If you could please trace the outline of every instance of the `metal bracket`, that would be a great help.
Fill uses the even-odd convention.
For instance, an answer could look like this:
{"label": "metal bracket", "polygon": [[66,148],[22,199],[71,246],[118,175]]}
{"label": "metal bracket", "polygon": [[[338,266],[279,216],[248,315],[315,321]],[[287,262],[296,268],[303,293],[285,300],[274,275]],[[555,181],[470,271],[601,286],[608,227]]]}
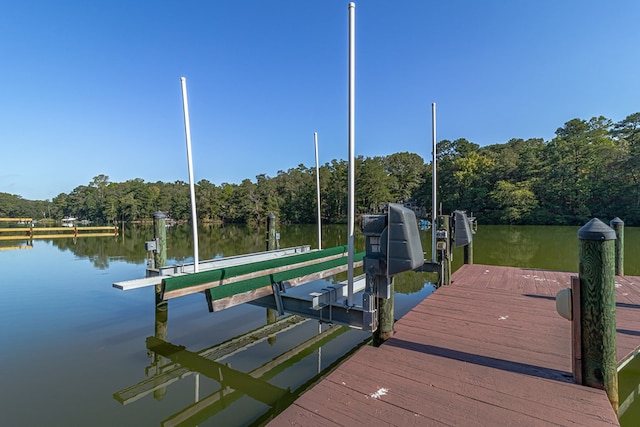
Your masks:
{"label": "metal bracket", "polygon": [[[345,325],[354,328],[368,330],[368,324],[363,327],[363,308],[358,305],[347,307],[342,304],[346,299],[346,282],[334,284],[329,287],[320,281],[288,289],[286,293],[280,290],[280,298],[285,312],[319,320],[328,323],[327,314],[331,323]],[[269,308],[278,309],[275,306],[278,299],[270,295],[250,301],[251,304]],[[365,287],[364,275],[354,279],[354,294],[363,291]],[[274,287],[274,296],[277,294]],[[330,310],[329,314],[323,311]],[[287,282],[282,282],[285,287]]]}
{"label": "metal bracket", "polygon": [[312,309],[317,310],[322,309],[328,305],[330,306],[337,302],[338,298],[336,286],[329,286],[321,289],[324,292],[313,292],[309,294],[312,298]]}
{"label": "metal bracket", "polygon": [[367,292],[364,292],[363,297],[363,314],[362,312],[363,320],[363,329],[373,332],[377,329],[377,310],[375,306],[375,296]]}

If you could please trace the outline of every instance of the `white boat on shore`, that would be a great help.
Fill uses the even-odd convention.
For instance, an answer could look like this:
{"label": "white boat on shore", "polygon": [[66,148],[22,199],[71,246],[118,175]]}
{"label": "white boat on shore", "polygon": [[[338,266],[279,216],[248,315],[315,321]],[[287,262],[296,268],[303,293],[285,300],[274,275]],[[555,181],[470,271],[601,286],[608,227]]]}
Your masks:
{"label": "white boat on shore", "polygon": [[74,217],[65,217],[60,221],[62,222],[62,226],[68,227],[72,227],[75,226],[75,223],[78,219]]}

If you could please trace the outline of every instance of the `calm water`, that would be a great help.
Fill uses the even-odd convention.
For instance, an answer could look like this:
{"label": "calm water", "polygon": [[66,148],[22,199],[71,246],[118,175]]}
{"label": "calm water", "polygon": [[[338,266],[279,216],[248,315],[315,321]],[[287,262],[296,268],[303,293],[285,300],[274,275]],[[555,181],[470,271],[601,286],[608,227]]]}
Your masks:
{"label": "calm water", "polygon": [[[302,322],[263,339],[258,329],[266,326],[267,311],[247,304],[210,315],[201,293],[170,301],[167,313],[156,313],[153,288],[146,288],[124,292],[112,288],[111,283],[144,276],[146,257],[143,241],[152,239],[152,228],[135,228],[118,237],[69,240],[36,240],[30,249],[0,251],[2,298],[0,302],[0,374],[0,411],[3,425],[111,426],[116,425],[154,426],[161,425],[245,425],[263,422],[269,415],[270,403],[234,390],[248,387],[254,392],[265,384],[289,396],[302,389],[367,338],[369,334],[345,328],[332,329],[313,320]],[[480,226],[475,242],[475,263],[532,267],[572,271],[577,269],[577,227],[514,227]],[[254,232],[242,227],[200,228],[200,259],[262,251],[265,246],[265,231]],[[203,351],[219,351],[235,337],[244,337],[246,349],[193,367],[199,375],[147,350],[147,337],[165,336],[171,344],[185,347],[185,356]],[[431,293],[428,274],[406,274],[396,280],[396,310],[399,317]],[[168,264],[185,262],[191,258],[190,226],[168,229]],[[280,226],[281,247],[309,244],[316,247],[315,226]],[[640,275],[640,229],[626,228],[626,274]],[[332,226],[323,229],[323,247],[347,244],[346,227]],[[222,387],[214,378],[225,368],[233,387],[226,380]],[[430,258],[430,232],[422,232],[423,246]],[[454,257],[456,267],[463,259],[459,250]],[[361,250],[365,244],[359,235],[355,245]],[[0,242],[0,249],[16,243]]]}

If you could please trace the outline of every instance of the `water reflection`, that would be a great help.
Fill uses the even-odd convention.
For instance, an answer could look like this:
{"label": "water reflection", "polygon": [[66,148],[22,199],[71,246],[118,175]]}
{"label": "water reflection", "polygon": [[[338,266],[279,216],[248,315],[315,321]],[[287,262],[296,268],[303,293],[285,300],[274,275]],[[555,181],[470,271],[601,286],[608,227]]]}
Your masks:
{"label": "water reflection", "polygon": [[[273,310],[267,310],[264,325],[222,342],[202,349],[193,350],[179,342],[169,340],[169,302],[158,301],[155,310],[154,335],[146,338],[145,343],[149,364],[145,369],[146,379],[117,392],[112,396],[124,406],[145,398],[160,401],[170,400],[173,408],[176,399],[184,401],[184,381],[192,388],[191,401],[161,421],[162,426],[191,426],[207,424],[236,425],[262,425],[283,410],[322,375],[329,371],[344,358],[371,339],[371,334],[341,326],[324,323],[294,315],[289,315],[278,318]],[[396,308],[396,317],[400,317],[435,289],[428,281],[429,274],[408,272],[396,276],[396,294],[401,297]]]}
{"label": "water reflection", "polygon": [[493,228],[477,238],[483,237],[483,244],[487,247],[498,247],[499,245],[510,249],[503,252],[493,253],[488,259],[490,265],[499,265],[503,263],[510,265],[525,266],[530,265],[539,250],[541,242],[536,238],[535,234],[530,233],[522,227],[510,226]]}
{"label": "water reflection", "polygon": [[622,369],[618,372],[619,392],[619,419],[621,426],[628,427],[637,426],[640,419],[640,385],[640,356],[636,356]]}
{"label": "water reflection", "polygon": [[22,250],[28,249],[32,249],[33,247],[33,241],[29,241],[22,245],[4,245],[0,246],[0,251]]}
{"label": "water reflection", "polygon": [[[218,344],[196,351],[189,350],[184,346],[168,340],[168,305],[164,303],[156,305],[155,316],[155,335],[147,338],[145,342],[150,364],[145,370],[147,378],[141,382],[114,393],[114,399],[126,406],[151,395],[156,400],[166,399],[171,387],[191,377],[193,386],[192,402],[162,421],[162,426],[193,426],[208,423],[227,425],[224,419],[233,419],[233,425],[261,425],[283,410],[320,375],[329,370],[346,354],[368,341],[371,335],[340,326],[324,324],[298,316],[290,315],[277,319],[267,313],[267,321],[265,325]],[[260,357],[264,352],[255,350],[261,346],[275,347],[277,337],[283,337],[284,345],[280,345],[275,353],[270,351]],[[249,369],[240,369],[243,354],[249,354],[254,365]],[[330,351],[323,361],[322,349],[329,345]],[[308,328],[314,324],[318,325],[315,334]]]}
{"label": "water reflection", "polygon": [[[481,264],[511,266],[567,271],[577,271],[577,227],[565,226],[489,226],[480,224],[474,239],[475,262]],[[153,238],[153,226],[130,226],[122,229],[120,235],[110,238],[86,239],[63,239],[46,241],[62,251],[69,251],[78,257],[90,260],[95,267],[102,270],[107,269],[113,260],[124,260],[131,263],[141,264],[145,262],[147,255],[144,248],[144,242]],[[200,259],[210,259],[221,255],[228,256],[263,251],[266,244],[266,228],[255,229],[240,225],[218,225],[204,224],[199,229]],[[184,225],[167,228],[168,256],[175,263],[187,262],[192,259],[193,245],[190,225]],[[280,247],[291,247],[308,243],[313,248],[317,248],[317,236],[315,225],[280,225],[278,229],[281,236]],[[640,256],[640,227],[625,227],[625,273],[629,275],[640,275],[640,264],[635,262]],[[323,247],[332,247],[347,244],[346,226],[341,225],[324,225],[323,230]],[[431,231],[420,231],[425,258],[430,259],[431,241]],[[462,248],[454,250],[453,267],[455,271],[462,263]],[[364,238],[356,229],[355,246],[360,250],[364,250]],[[32,246],[20,246],[22,250]],[[0,243],[0,249],[7,246]]]}

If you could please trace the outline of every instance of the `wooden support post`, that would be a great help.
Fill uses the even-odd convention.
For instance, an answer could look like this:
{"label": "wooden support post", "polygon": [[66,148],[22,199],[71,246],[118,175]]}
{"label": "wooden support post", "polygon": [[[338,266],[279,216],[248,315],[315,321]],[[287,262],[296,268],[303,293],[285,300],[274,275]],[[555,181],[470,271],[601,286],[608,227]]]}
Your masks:
{"label": "wooden support post", "polygon": [[436,243],[438,254],[438,261],[440,264],[440,271],[438,283],[438,287],[444,285],[449,285],[451,282],[451,237],[450,216],[446,215],[438,215],[437,234],[437,243]]}
{"label": "wooden support post", "polygon": [[157,247],[154,256],[155,268],[165,267],[167,258],[166,251],[166,216],[163,212],[157,211],[159,212],[154,213],[154,237],[157,243]]}
{"label": "wooden support post", "polygon": [[[167,258],[166,251],[166,215],[162,212],[159,211],[154,214],[154,238],[156,241],[156,249],[154,252],[154,267],[158,269],[165,266]],[[166,304],[166,302],[161,299],[162,291],[162,285],[158,284],[156,287],[156,307],[160,304]]]}
{"label": "wooden support post", "polygon": [[[277,245],[276,238],[276,216],[272,213],[270,213],[267,218],[267,244],[266,251],[276,250]],[[267,308],[266,311],[267,320],[267,324],[271,324],[276,322],[278,318],[278,313],[276,309]],[[269,337],[268,341],[270,345],[275,344],[276,339],[275,335]]]}
{"label": "wooden support post", "polygon": [[[377,298],[378,308],[378,329],[374,332],[373,341],[374,346],[378,346],[391,337],[394,332],[395,313],[394,294],[394,289],[393,276],[389,280],[391,281],[390,286],[390,298]],[[380,276],[378,277],[381,279],[384,277]]]}
{"label": "wooden support post", "polygon": [[618,413],[618,387],[616,345],[616,312],[615,289],[615,231],[595,217],[579,230],[579,266],[581,327],[582,357],[582,384],[588,386],[605,390],[615,412]]}
{"label": "wooden support post", "polygon": [[[156,242],[156,249],[154,252],[154,267],[158,269],[165,266],[167,261],[166,246],[166,216],[163,212],[159,211],[154,213],[153,217],[154,221],[154,238]],[[162,283],[155,285],[155,337],[160,339],[166,342],[168,335],[168,301],[162,300]],[[154,352],[153,355],[152,368],[157,369],[168,362],[166,358],[159,354]],[[157,400],[162,400],[167,392],[167,386],[161,386],[154,390],[153,396]],[[162,382],[162,376],[156,371],[154,372],[158,382]]]}
{"label": "wooden support post", "polygon": [[611,228],[615,231],[616,235],[615,252],[615,274],[617,275],[624,276],[624,222],[620,218],[616,217],[610,223]]}
{"label": "wooden support post", "polygon": [[276,249],[276,217],[273,213],[269,213],[267,220],[267,245],[266,250],[268,251]]}

